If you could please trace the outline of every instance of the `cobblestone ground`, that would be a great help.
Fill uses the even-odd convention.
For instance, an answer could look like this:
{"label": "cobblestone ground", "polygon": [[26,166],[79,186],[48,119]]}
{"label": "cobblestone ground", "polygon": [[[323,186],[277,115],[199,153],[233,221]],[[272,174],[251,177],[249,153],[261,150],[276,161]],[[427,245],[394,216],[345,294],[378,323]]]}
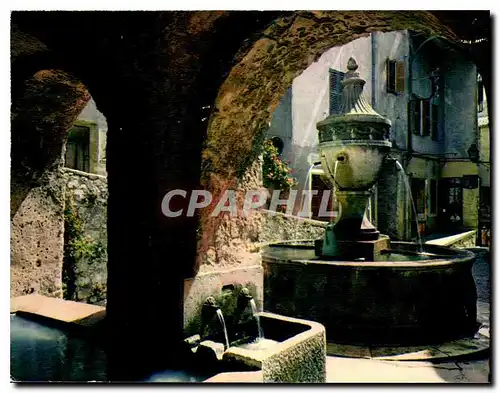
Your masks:
{"label": "cobblestone ground", "polygon": [[472,270],[474,278],[476,283],[476,287],[479,301],[490,303],[490,299],[490,253],[485,250],[481,251],[476,253],[477,257]]}
{"label": "cobblestone ground", "polygon": [[[448,360],[435,362],[421,361],[386,361],[335,357],[327,356],[327,382],[334,383],[385,383],[389,382],[400,383],[489,383],[489,354],[477,354],[472,356],[460,358],[453,361]],[[490,322],[486,311],[490,302],[490,253],[485,249],[473,249],[477,256],[472,270],[476,285],[478,297],[478,321],[489,327]]]}

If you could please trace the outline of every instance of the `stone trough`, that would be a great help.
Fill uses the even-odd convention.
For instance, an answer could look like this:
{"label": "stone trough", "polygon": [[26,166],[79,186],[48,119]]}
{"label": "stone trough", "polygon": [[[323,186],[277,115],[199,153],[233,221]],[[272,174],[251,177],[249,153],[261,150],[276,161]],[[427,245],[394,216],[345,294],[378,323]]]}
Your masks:
{"label": "stone trough", "polygon": [[235,346],[228,348],[223,355],[223,362],[228,363],[231,368],[238,368],[254,370],[262,370],[261,378],[263,382],[300,383],[324,383],[326,378],[326,339],[324,327],[318,323],[279,315],[267,312],[261,312],[260,318],[265,336],[264,343],[261,347],[249,345]]}

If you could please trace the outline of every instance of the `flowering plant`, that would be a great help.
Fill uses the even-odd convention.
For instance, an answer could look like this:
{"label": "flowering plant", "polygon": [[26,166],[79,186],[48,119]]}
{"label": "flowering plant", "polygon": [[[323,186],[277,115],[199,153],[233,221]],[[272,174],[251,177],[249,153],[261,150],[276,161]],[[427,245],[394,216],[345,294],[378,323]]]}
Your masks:
{"label": "flowering plant", "polygon": [[265,188],[270,188],[271,186],[278,187],[283,190],[287,190],[296,185],[296,179],[291,176],[292,170],[289,166],[288,162],[282,160],[279,156],[278,150],[270,140],[267,140],[264,145],[263,156],[263,180]]}

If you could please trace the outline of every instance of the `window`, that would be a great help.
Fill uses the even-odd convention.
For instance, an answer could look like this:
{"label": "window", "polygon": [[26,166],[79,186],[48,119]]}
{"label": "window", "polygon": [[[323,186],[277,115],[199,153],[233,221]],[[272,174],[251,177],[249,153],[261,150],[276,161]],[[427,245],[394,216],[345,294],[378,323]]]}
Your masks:
{"label": "window", "polygon": [[478,101],[478,112],[482,112],[484,109],[484,93],[483,91],[484,87],[482,79],[482,78],[478,73],[477,79],[477,83]]}
{"label": "window", "polygon": [[90,143],[90,131],[88,127],[80,126],[75,126],[70,129],[66,146],[65,161],[65,167],[86,172],[90,172],[90,151],[89,147]]}
{"label": "window", "polygon": [[420,99],[416,99],[409,102],[409,112],[408,116],[412,133],[421,136],[431,136],[432,140],[438,140],[439,126],[439,107],[430,100]]}
{"label": "window", "polygon": [[431,123],[430,118],[431,118],[430,109],[430,104],[429,100],[422,100],[420,101],[421,107],[421,127],[420,134],[423,136],[429,136],[430,134]]}
{"label": "window", "polygon": [[390,93],[396,94],[404,92],[405,88],[405,61],[387,60],[387,61],[387,92]]}
{"label": "window", "polygon": [[329,73],[330,95],[330,115],[335,114],[340,114],[340,108],[342,92],[342,87],[341,83],[344,79],[345,73],[330,68]]}
{"label": "window", "polygon": [[435,141],[437,141],[438,140],[439,124],[438,120],[439,116],[438,105],[432,103],[431,108],[431,135],[431,139]]}

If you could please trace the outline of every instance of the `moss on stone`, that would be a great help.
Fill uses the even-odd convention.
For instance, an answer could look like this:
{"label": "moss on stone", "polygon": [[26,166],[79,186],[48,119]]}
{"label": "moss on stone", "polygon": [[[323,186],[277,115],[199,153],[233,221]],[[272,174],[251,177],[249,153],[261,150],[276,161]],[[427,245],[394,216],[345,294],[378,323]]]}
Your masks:
{"label": "moss on stone", "polygon": [[[247,329],[248,324],[252,322],[253,317],[249,306],[244,310],[238,310],[238,299],[243,288],[247,288],[254,297],[256,296],[256,287],[254,283],[249,282],[242,285],[238,284],[227,290],[217,293],[211,295],[215,300],[221,311],[224,317],[230,341],[236,338],[240,334],[244,334],[243,330]],[[200,299],[200,302],[196,308],[195,316],[188,321],[184,328],[184,335],[187,337],[201,333],[202,322],[201,318],[203,305],[205,299]],[[220,325],[214,317],[205,328],[205,333],[204,337],[220,338],[222,333]]]}

